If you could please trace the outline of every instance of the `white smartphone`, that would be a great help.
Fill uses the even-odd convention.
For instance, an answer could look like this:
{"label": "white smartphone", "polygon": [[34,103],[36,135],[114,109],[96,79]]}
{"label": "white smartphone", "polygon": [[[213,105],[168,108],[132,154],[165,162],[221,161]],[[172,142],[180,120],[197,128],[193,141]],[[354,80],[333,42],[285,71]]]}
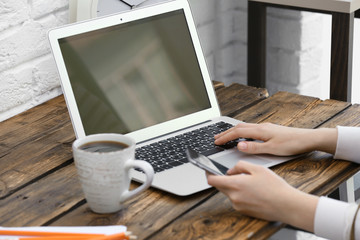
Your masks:
{"label": "white smartphone", "polygon": [[200,154],[193,150],[189,148],[187,148],[186,153],[188,161],[198,167],[212,174],[221,176],[226,175],[228,168],[220,164],[201,154]]}

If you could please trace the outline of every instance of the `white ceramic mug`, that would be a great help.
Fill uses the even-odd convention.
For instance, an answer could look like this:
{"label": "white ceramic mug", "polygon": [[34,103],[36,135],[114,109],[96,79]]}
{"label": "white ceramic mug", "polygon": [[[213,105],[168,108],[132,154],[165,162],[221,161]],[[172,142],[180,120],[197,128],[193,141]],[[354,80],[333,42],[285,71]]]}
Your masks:
{"label": "white ceramic mug", "polygon": [[[111,213],[119,210],[123,207],[123,202],[133,197],[146,189],[151,185],[154,175],[154,171],[152,167],[148,162],[134,159],[135,155],[135,141],[125,135],[105,133],[91,135],[78,139],[73,144],[73,152],[75,164],[85,197],[89,206],[94,212],[101,213]],[[125,148],[114,151],[106,152],[93,152],[86,150],[80,148],[94,142],[115,142],[127,145]],[[131,179],[130,173],[132,168],[140,168],[146,175],[146,181],[134,190],[129,191]]]}

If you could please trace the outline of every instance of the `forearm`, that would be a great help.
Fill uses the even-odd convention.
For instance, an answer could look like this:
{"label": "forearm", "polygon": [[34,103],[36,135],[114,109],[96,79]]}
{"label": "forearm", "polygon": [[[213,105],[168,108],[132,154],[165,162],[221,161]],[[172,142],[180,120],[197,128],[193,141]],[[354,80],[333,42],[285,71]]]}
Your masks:
{"label": "forearm", "polygon": [[317,129],[314,129],[309,137],[308,142],[312,145],[312,149],[310,150],[317,150],[333,154],[335,153],[337,141],[337,137],[338,133],[336,128],[321,128]]}
{"label": "forearm", "polygon": [[280,153],[282,155],[286,155],[297,154],[314,151],[321,151],[333,154],[335,153],[337,142],[337,128],[324,128],[314,129],[292,128],[287,128],[287,134],[289,135],[288,139],[284,138],[282,141],[278,142],[278,146],[274,146],[277,150],[276,153]]}
{"label": "forearm", "polygon": [[289,192],[283,199],[282,207],[279,221],[286,223],[298,228],[303,229],[310,232],[314,232],[314,220],[316,209],[319,199],[318,197],[313,195],[307,194],[298,190],[294,190],[294,192]]}

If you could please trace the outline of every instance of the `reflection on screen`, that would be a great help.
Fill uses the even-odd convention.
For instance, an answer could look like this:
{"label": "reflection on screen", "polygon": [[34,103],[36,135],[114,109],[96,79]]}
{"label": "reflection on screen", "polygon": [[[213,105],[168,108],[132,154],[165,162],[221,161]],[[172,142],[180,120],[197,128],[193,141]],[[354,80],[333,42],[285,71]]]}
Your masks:
{"label": "reflection on screen", "polygon": [[183,12],[179,11],[120,25],[61,39],[60,46],[86,134],[106,132],[126,133],[202,110],[210,107],[202,77]]}

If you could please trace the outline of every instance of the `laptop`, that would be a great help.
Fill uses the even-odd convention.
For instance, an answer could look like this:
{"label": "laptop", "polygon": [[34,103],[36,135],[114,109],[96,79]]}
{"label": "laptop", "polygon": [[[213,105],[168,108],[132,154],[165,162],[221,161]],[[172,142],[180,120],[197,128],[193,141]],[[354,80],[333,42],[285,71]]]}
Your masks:
{"label": "laptop", "polygon": [[[188,2],[184,0],[172,1],[61,27],[49,31],[49,39],[60,77],[62,88],[77,139],[92,134],[108,132],[125,134],[133,138],[137,143],[136,158],[149,161],[156,171],[152,186],[175,195],[186,196],[209,188],[204,171],[187,162],[185,152],[186,147],[190,147],[228,168],[233,167],[240,159],[269,167],[286,161],[291,158],[259,155],[247,155],[230,146],[213,146],[213,135],[239,123],[238,120],[221,115]],[[132,177],[135,181],[144,182],[144,174],[137,169],[132,171]],[[200,147],[191,145],[195,140],[211,146]],[[194,138],[194,140],[183,141],[178,135]],[[170,155],[177,159],[169,163],[167,159]],[[159,155],[153,156],[156,151]]]}

